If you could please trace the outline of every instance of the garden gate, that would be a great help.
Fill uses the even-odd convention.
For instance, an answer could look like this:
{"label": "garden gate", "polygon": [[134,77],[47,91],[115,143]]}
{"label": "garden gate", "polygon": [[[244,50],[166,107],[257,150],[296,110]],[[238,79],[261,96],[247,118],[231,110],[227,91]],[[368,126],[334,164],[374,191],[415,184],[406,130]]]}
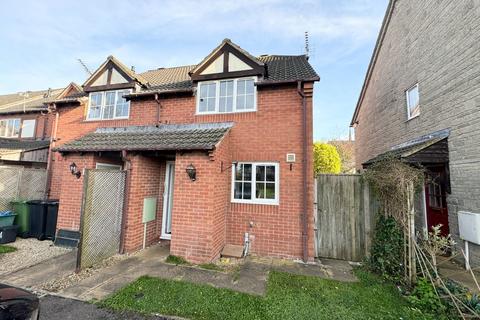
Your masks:
{"label": "garden gate", "polygon": [[98,169],[85,170],[80,230],[81,234],[77,260],[77,270],[89,267],[119,252],[120,245],[125,187],[125,171],[118,170]]}
{"label": "garden gate", "polygon": [[369,252],[375,219],[375,214],[378,209],[377,201],[373,198],[368,185],[363,179],[361,175],[343,175],[324,174],[316,176],[316,211],[314,216],[315,220],[315,238],[316,256],[321,257],[339,259],[351,261],[362,261]]}

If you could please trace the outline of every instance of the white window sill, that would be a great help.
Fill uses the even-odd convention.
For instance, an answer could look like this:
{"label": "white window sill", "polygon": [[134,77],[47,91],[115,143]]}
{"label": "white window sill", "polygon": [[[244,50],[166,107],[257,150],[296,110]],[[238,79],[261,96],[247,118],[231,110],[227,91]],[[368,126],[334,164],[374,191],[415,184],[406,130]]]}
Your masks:
{"label": "white window sill", "polygon": [[232,199],[231,202],[232,203],[246,204],[257,205],[264,205],[277,206],[279,205],[279,201],[266,202],[257,200],[246,200],[236,199]]}
{"label": "white window sill", "polygon": [[406,123],[410,121],[419,117],[420,115],[419,113],[418,115],[411,117],[410,117],[404,122]]}
{"label": "white window sill", "polygon": [[123,120],[127,120],[130,118],[128,117],[120,117],[122,118],[118,117],[120,118],[103,119],[85,119],[84,122],[97,122],[110,121]]}
{"label": "white window sill", "polygon": [[237,111],[227,112],[196,112],[195,114],[196,116],[209,115],[233,115],[235,114],[250,113],[258,111],[256,109],[254,110]]}

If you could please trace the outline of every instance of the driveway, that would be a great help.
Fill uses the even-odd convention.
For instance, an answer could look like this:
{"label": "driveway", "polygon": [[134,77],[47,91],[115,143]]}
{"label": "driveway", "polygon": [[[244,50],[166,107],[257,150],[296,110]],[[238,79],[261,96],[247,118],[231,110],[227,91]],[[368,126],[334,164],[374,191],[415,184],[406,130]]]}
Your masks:
{"label": "driveway", "polygon": [[124,320],[122,319],[141,320],[149,319],[156,320],[167,320],[173,318],[169,318],[157,316],[144,316],[136,313],[124,312],[120,313],[98,308],[96,305],[76,300],[47,295],[40,298],[40,320],[80,320],[78,319],[87,320],[96,320],[100,319],[109,320]]}

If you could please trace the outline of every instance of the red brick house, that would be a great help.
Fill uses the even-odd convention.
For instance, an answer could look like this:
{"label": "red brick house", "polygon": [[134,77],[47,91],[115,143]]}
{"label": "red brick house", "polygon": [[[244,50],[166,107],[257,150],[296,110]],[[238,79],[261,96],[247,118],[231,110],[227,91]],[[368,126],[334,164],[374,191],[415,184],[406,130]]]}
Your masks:
{"label": "red brick house", "polygon": [[110,56],[81,87],[71,84],[60,97],[50,104],[50,109],[58,115],[55,131],[52,159],[52,178],[50,197],[60,199],[58,229],[79,230],[82,195],[83,174],[78,178],[70,173],[69,167],[73,162],[81,170],[115,165],[127,172],[121,251],[133,251],[142,247],[144,228],[141,215],[144,197],[157,198],[156,219],[146,226],[146,245],[162,240],[169,241],[171,254],[183,257],[193,262],[205,262],[217,259],[225,245],[243,245],[247,232],[251,252],[261,255],[291,258],[314,259],[313,235],[312,100],[314,82],[320,80],[305,56],[266,55],[255,57],[226,39],[197,65],[166,68],[137,73]]}
{"label": "red brick house", "polygon": [[53,90],[49,89],[47,90],[22,92],[10,94],[0,95],[0,165],[16,166],[40,168],[46,168],[49,148],[51,131],[54,120],[54,116],[48,113],[47,103],[51,100],[56,98],[62,91],[62,89]]}

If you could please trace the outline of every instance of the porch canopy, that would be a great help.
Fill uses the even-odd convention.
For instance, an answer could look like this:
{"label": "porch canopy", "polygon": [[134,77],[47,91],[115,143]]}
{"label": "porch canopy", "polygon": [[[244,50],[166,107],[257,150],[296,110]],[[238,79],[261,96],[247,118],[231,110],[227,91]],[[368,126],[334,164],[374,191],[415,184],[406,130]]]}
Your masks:
{"label": "porch canopy", "polygon": [[63,153],[76,152],[143,151],[165,151],[188,150],[213,150],[226,134],[233,126],[233,122],[224,122],[222,123],[169,124],[164,124],[156,126],[136,126],[104,128],[99,128],[94,132],[86,135],[76,140],[63,144],[53,150]]}
{"label": "porch canopy", "polygon": [[381,154],[367,161],[362,164],[364,168],[369,166],[378,161],[388,158],[395,158],[411,164],[421,164],[425,165],[430,164],[437,164],[446,163],[449,161],[448,142],[449,130],[446,129],[432,133],[393,147],[388,151]]}

